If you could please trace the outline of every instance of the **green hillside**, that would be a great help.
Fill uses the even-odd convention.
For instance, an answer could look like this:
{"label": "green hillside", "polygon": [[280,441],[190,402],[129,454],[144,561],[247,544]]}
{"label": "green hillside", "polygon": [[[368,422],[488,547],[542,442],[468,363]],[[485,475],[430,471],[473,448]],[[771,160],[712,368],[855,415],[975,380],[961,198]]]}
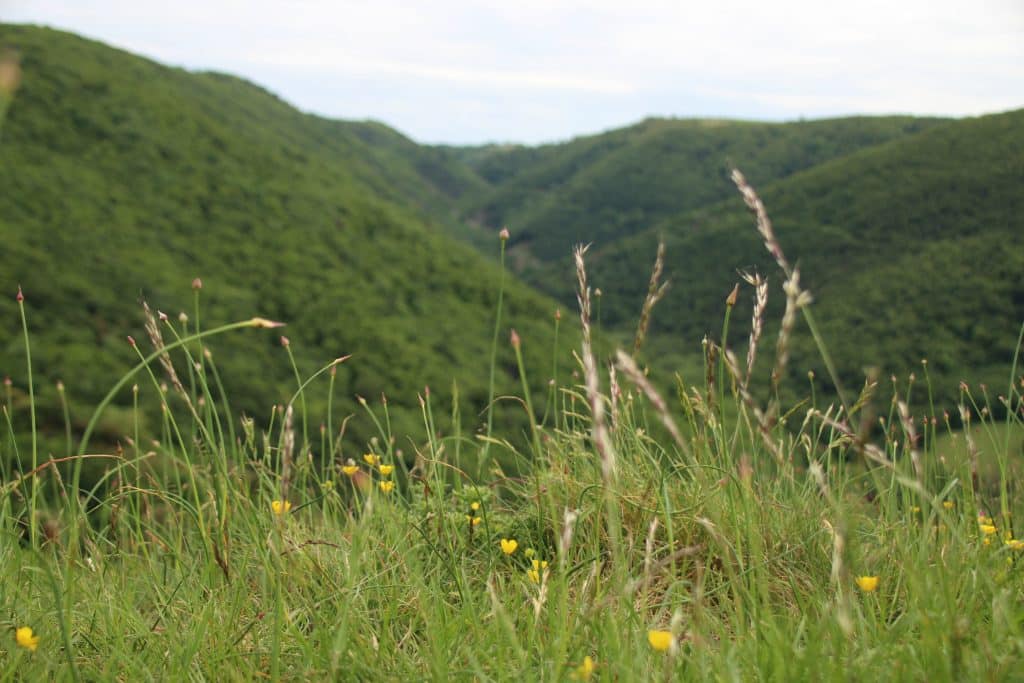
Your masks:
{"label": "green hillside", "polygon": [[465,203],[465,213],[469,221],[495,229],[507,224],[515,227],[517,261],[529,281],[546,288],[558,286],[531,269],[536,263],[565,262],[573,244],[591,242],[601,246],[643,230],[669,216],[728,198],[735,192],[724,173],[732,164],[741,163],[753,182],[769,182],[857,150],[909,135],[935,125],[940,120],[905,117],[854,118],[777,124],[731,121],[650,119],[630,127],[541,148],[489,147],[462,153],[494,189]]}
{"label": "green hillside", "polygon": [[[942,396],[949,398],[961,378],[1004,388],[1024,309],[1024,182],[1024,114],[1023,110],[938,125],[911,137],[860,151],[759,188],[789,261],[800,263],[803,284],[816,296],[815,313],[847,385],[860,386],[865,366],[879,366],[883,373],[920,371],[923,357]],[[738,194],[726,201],[676,216],[594,254],[594,281],[605,289],[604,313],[608,325],[626,325],[634,318],[647,286],[647,272],[660,234],[667,242],[666,277],[674,283],[655,315],[654,327],[694,349],[704,333],[719,337],[725,296],[739,279],[737,269],[757,269],[770,278],[771,320],[779,317],[784,299],[779,270],[771,261]],[[798,371],[811,366],[824,378],[824,372],[806,334],[797,339]],[[746,290],[734,315],[745,325],[749,318],[751,294]],[[734,328],[733,344],[740,345],[746,330]]]}
{"label": "green hillside", "polygon": [[[25,291],[37,383],[43,392],[44,421],[60,423],[53,386],[59,377],[67,385],[75,424],[137,358],[124,340],[129,333],[146,345],[140,299],[175,318],[184,310],[195,324],[191,281],[202,277],[201,314],[204,327],[256,316],[283,321],[303,375],[346,353],[355,357],[339,369],[334,400],[343,413],[358,411],[355,394],[374,400],[387,391],[395,433],[423,433],[417,393],[430,384],[439,412],[446,415],[453,380],[459,385],[465,429],[473,430],[487,401],[490,350],[500,273],[496,265],[499,243],[495,235],[489,259],[447,237],[451,203],[483,182],[445,150],[420,147],[380,124],[335,122],[303,114],[262,89],[232,77],[173,69],[66,33],[32,27],[1,26],[0,43],[20,52],[24,79],[4,123],[0,159],[0,234],[3,245],[0,315],[5,331],[0,348],[0,373],[12,376],[16,403],[22,404],[26,383],[23,345],[14,295],[20,283]],[[214,340],[209,344],[236,410],[262,416],[294,391],[295,379],[276,333],[247,331]],[[499,359],[499,390],[518,385],[507,340],[509,326],[517,327],[539,387],[546,380],[539,368],[551,368],[553,303],[512,281],[508,284]],[[377,431],[364,413],[348,425],[355,444]],[[311,387],[309,402],[327,400],[327,382]],[[120,440],[125,425],[113,424],[106,437]],[[515,420],[521,409],[508,406],[502,419]]]}

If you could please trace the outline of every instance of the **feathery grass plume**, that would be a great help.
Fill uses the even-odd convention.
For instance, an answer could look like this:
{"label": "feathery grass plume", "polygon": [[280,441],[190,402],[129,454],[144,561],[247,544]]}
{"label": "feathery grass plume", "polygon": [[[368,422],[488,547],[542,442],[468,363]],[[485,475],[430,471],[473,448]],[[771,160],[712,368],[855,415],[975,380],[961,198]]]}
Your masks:
{"label": "feathery grass plume", "polygon": [[[801,309],[805,320],[828,371],[840,401],[846,412],[850,413],[849,406],[835,366],[818,330],[811,313],[806,307],[813,301],[810,293],[799,288],[799,273],[787,261],[775,234],[763,202],[739,170],[734,168],[731,173],[731,178],[742,196],[749,209],[755,214],[757,230],[761,235],[767,250],[788,278],[782,285],[788,299],[777,349],[777,361],[773,381],[776,391],[788,357],[788,338],[793,326],[796,310]],[[786,315],[792,316],[786,329]],[[773,410],[777,407],[773,406],[769,410]]]}
{"label": "feathery grass plume", "polygon": [[288,497],[291,481],[293,454],[294,456],[295,436],[293,425],[293,406],[290,402],[285,409],[282,430],[281,467],[281,494],[282,500],[286,500]]}
{"label": "feathery grass plume", "polygon": [[922,466],[921,457],[918,447],[918,436],[907,405],[904,401],[897,401],[897,410],[904,429],[906,441],[908,447],[910,451],[910,455],[916,479],[921,486],[924,487],[924,474]]}
{"label": "feathery grass plume", "polygon": [[800,289],[799,280],[799,269],[794,269],[783,285],[786,296],[786,305],[780,328],[776,351],[776,362],[772,372],[772,382],[776,391],[785,373],[789,358],[789,341],[795,325],[797,311],[812,302],[810,293]]}
{"label": "feathery grass plume", "polygon": [[648,291],[643,304],[637,330],[635,336],[633,353],[634,357],[638,354],[644,342],[648,329],[653,308],[658,301],[663,297],[669,286],[669,282],[659,283],[663,270],[664,264],[665,246],[664,241],[659,241],[655,261],[650,278]]}
{"label": "feathery grass plume", "polygon": [[757,348],[763,332],[768,293],[768,281],[755,271],[752,275],[745,272],[741,273],[741,277],[755,289],[755,296],[746,361],[746,373],[742,383],[742,387],[748,387],[756,359]]}
{"label": "feathery grass plume", "polygon": [[601,395],[595,357],[592,346],[591,329],[591,293],[588,285],[584,257],[590,245],[579,245],[573,250],[578,284],[577,300],[579,305],[582,330],[582,358],[586,391],[591,410],[592,420],[592,436],[601,461],[603,479],[607,484],[614,478],[616,470],[616,456],[609,434],[604,415],[604,403]]}
{"label": "feathery grass plume", "polygon": [[747,206],[756,216],[757,229],[763,238],[766,249],[787,276],[791,274],[792,270],[774,233],[771,221],[768,216],[766,209],[761,199],[747,181],[745,177],[739,170],[734,168],[731,173],[731,179],[741,194]]}
{"label": "feathery grass plume", "polygon": [[876,446],[863,440],[860,436],[852,431],[848,425],[817,409],[812,409],[813,416],[829,427],[849,439],[857,453],[870,460],[889,469],[894,469],[894,463],[886,457],[884,452]]}
{"label": "feathery grass plume", "polygon": [[174,389],[183,399],[193,413],[195,412],[189,396],[174,367],[161,334],[157,320],[146,301],[142,301],[142,305],[145,319],[144,328],[155,350],[160,354],[158,359]]}
{"label": "feathery grass plume", "polygon": [[978,459],[979,455],[977,445],[971,433],[971,411],[961,403],[958,408],[961,419],[967,450],[972,484],[976,492],[979,486]]}
{"label": "feathery grass plume", "polygon": [[658,414],[662,422],[680,448],[688,455],[692,453],[684,440],[674,420],[668,411],[668,407],[665,401],[639,368],[632,357],[619,349],[616,354],[616,366],[648,397]]}
{"label": "feathery grass plume", "polygon": [[619,414],[618,401],[621,395],[621,389],[619,385],[616,368],[615,364],[609,364],[609,392],[611,411],[611,430],[615,430],[619,421]]}

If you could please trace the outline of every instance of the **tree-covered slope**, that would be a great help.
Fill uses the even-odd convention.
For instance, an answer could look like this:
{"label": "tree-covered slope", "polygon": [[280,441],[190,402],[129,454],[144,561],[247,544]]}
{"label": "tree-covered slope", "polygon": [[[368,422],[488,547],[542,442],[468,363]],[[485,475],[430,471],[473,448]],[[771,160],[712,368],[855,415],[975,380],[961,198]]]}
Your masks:
{"label": "tree-covered slope", "polygon": [[530,264],[564,260],[573,243],[591,242],[600,247],[645,229],[673,214],[714,203],[734,192],[723,171],[733,164],[742,162],[753,181],[769,182],[860,149],[912,134],[936,124],[938,120],[906,117],[852,118],[778,124],[731,121],[650,119],[634,126],[535,149],[491,147],[464,153],[463,158],[492,184],[493,190],[466,204],[466,219],[494,228],[507,224],[515,228],[515,249],[527,277],[543,287],[552,284],[530,276]]}
{"label": "tree-covered slope", "polygon": [[[920,360],[929,358],[929,371],[946,397],[960,379],[988,381],[992,386],[1004,386],[1024,311],[1024,114],[1023,110],[942,124],[911,137],[860,151],[759,188],[789,261],[800,264],[803,282],[815,295],[814,314],[848,385],[859,386],[866,366],[879,366],[887,373],[914,371],[922,377]],[[694,348],[705,333],[717,338],[727,293],[738,280],[737,269],[758,270],[770,278],[773,317],[778,318],[783,299],[780,273],[767,253],[738,194],[726,201],[667,219],[647,231],[593,254],[594,281],[605,289],[604,312],[606,323],[617,326],[631,322],[647,287],[647,273],[660,235],[667,243],[666,276],[673,286],[655,313],[654,326]],[[805,334],[797,339],[798,371],[813,367],[821,378],[825,373]],[[748,321],[749,293],[744,294],[732,320]],[[740,345],[745,328],[731,342]],[[734,160],[743,169],[744,158]]]}
{"label": "tree-covered slope", "polygon": [[[74,402],[73,418],[80,425],[85,406],[95,402],[136,359],[124,335],[145,341],[139,299],[175,318],[181,310],[195,318],[190,282],[200,276],[203,326],[257,315],[288,322],[286,330],[303,374],[345,353],[355,356],[338,370],[335,402],[355,411],[355,394],[374,399],[387,391],[396,432],[423,434],[416,394],[429,384],[442,406],[454,380],[459,385],[467,429],[475,426],[486,401],[490,346],[500,274],[494,262],[446,237],[444,206],[482,181],[443,150],[422,148],[378,124],[334,122],[303,114],[258,87],[232,77],[172,69],[66,33],[32,27],[0,26],[0,44],[19,51],[23,82],[9,110],[0,144],[0,238],[2,248],[0,373],[11,375],[17,395],[27,387],[15,295],[19,283],[25,291],[37,383],[43,388],[43,405],[53,405],[53,381],[62,377]],[[294,391],[294,377],[276,334],[248,332],[211,341],[210,348],[238,409],[264,414]],[[513,387],[506,329],[515,325],[522,337],[529,367],[551,367],[550,314],[554,304],[512,281],[507,285],[498,387]],[[349,431],[362,438],[374,430],[364,417],[353,421]],[[313,386],[310,400],[326,400],[326,382]]]}

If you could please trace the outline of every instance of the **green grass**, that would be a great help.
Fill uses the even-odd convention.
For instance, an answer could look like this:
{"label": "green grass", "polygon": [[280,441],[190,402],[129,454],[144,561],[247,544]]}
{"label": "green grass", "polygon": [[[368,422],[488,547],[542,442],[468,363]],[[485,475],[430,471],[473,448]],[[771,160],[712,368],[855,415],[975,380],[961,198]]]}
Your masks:
{"label": "green grass", "polygon": [[[212,368],[194,374],[192,385],[162,393],[163,369],[155,355],[129,381],[138,382],[137,403],[168,404],[157,439],[125,433],[121,452],[96,453],[83,442],[78,459],[4,473],[0,521],[1,678],[7,679],[132,680],[199,678],[221,680],[570,680],[589,656],[594,680],[1015,680],[1024,650],[1024,552],[1009,543],[1024,509],[1018,497],[1022,399],[1019,361],[1007,357],[1006,416],[996,423],[979,390],[963,389],[961,403],[973,414],[967,430],[955,434],[942,414],[915,414],[901,421],[895,402],[906,398],[906,381],[894,385],[893,412],[881,417],[884,429],[861,443],[846,428],[868,418],[857,403],[849,417],[816,402],[758,405],[726,373],[711,383],[682,384],[666,415],[680,427],[678,443],[662,433],[660,412],[620,367],[615,399],[601,378],[615,468],[602,470],[586,390],[565,371],[543,411],[529,399],[541,376],[525,366],[513,343],[524,393],[503,397],[537,426],[527,442],[496,429],[492,437],[436,428],[436,416],[449,408],[421,393],[422,434],[400,453],[389,436],[387,406],[365,406],[382,433],[356,453],[350,441],[321,445],[322,460],[302,457],[297,407],[331,375],[327,367],[265,424],[245,420],[233,438],[228,425],[235,419],[214,397]],[[105,458],[106,475],[82,498],[68,490],[74,467],[84,457]],[[15,629],[29,626],[40,640],[35,651],[16,645]],[[201,357],[206,338],[185,340],[170,353]],[[969,436],[980,446],[977,458],[952,446]],[[649,645],[650,631],[667,631],[665,653]],[[877,591],[862,591],[856,578],[878,576]],[[978,521],[981,514],[993,517],[996,533],[987,536]],[[501,539],[515,539],[515,553],[503,553]]]}

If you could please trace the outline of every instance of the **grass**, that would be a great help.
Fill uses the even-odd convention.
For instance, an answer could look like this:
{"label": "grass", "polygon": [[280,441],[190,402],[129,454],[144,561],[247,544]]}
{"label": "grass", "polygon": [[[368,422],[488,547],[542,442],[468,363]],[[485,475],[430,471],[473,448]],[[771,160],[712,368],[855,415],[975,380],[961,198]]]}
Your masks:
{"label": "grass", "polygon": [[[438,406],[427,390],[419,396],[423,434],[416,442],[395,442],[387,403],[361,403],[380,431],[354,458],[332,428],[310,433],[306,424],[339,424],[335,415],[306,415],[305,397],[332,390],[336,360],[307,377],[296,371],[296,393],[261,424],[233,416],[206,348],[209,337],[272,324],[255,318],[183,337],[171,323],[150,318],[154,351],[115,384],[132,385],[136,416],[155,401],[163,418],[156,433],[126,433],[116,453],[91,452],[87,433],[75,455],[63,459],[17,452],[14,424],[6,418],[0,538],[0,675],[3,680],[215,679],[328,680],[1014,680],[1024,653],[1024,544],[1014,540],[1022,421],[1020,363],[1011,358],[1006,390],[961,387],[965,430],[955,431],[960,417],[906,412],[907,382],[894,382],[891,412],[879,417],[864,413],[879,385],[869,382],[848,410],[807,399],[791,404],[750,394],[750,374],[729,350],[707,340],[705,382],[684,386],[666,402],[627,353],[618,354],[611,377],[592,355],[584,250],[579,251],[583,339],[578,377],[553,386],[543,411],[535,410],[530,389],[546,369],[525,366],[522,350],[531,340],[510,337],[524,393],[496,399],[519,407],[531,426],[528,434],[463,434],[455,405],[450,432],[438,432]],[[71,484],[85,459],[106,460],[105,475],[83,495]],[[807,305],[794,272],[786,270],[789,325]],[[176,379],[168,354],[179,355],[190,376]],[[780,339],[772,373],[785,363],[786,337]]]}

